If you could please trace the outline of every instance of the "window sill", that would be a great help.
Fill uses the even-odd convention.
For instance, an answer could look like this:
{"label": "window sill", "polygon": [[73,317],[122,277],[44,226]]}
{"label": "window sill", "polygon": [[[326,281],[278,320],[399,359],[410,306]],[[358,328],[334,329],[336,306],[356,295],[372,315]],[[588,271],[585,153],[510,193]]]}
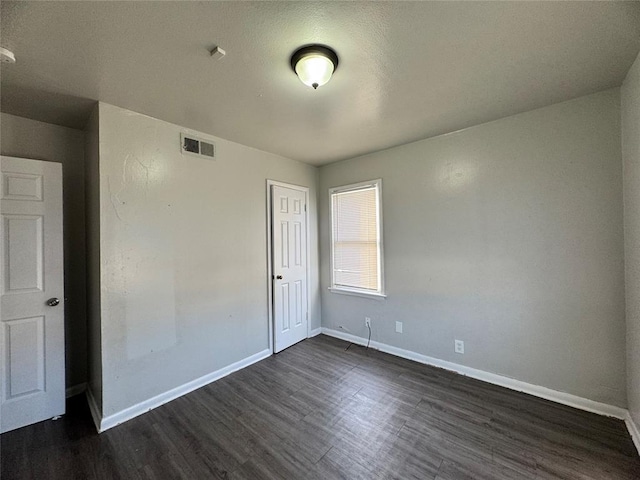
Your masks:
{"label": "window sill", "polygon": [[370,298],[378,300],[383,300],[387,297],[385,294],[377,293],[372,293],[355,290],[343,289],[344,288],[327,287],[330,292],[344,295],[355,296],[366,298]]}

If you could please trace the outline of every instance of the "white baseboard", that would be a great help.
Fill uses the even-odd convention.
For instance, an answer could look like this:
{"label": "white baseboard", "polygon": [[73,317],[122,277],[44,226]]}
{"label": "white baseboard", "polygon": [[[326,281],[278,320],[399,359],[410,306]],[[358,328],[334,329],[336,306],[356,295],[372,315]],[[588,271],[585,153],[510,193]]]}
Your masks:
{"label": "white baseboard", "polygon": [[321,334],[322,332],[322,328],[316,328],[318,329],[311,330],[311,331],[308,338],[314,337]]}
{"label": "white baseboard", "polygon": [[86,383],[82,383],[66,388],[66,398],[69,398],[80,394],[84,392],[87,388],[87,384]]}
{"label": "white baseboard", "polygon": [[88,385],[85,392],[91,415],[97,430],[100,432],[100,426],[102,415],[98,406],[91,388]]}
{"label": "white baseboard", "polygon": [[[370,347],[393,355],[451,371],[493,384],[529,394],[538,397],[583,410],[602,415],[625,420],[628,414],[627,409],[598,402],[571,394],[528,383],[500,375],[491,373],[428,356],[375,341],[370,341]],[[366,345],[367,339],[343,332],[323,327],[321,333],[360,345]]]}
{"label": "white baseboard", "polygon": [[640,430],[636,424],[633,418],[628,411],[625,420],[626,425],[629,432],[636,448],[640,456]]}
{"label": "white baseboard", "polygon": [[258,353],[209,374],[203,376],[187,383],[132,406],[121,411],[101,418],[99,422],[97,422],[98,432],[102,432],[147,412],[201,387],[266,358],[272,354],[271,349],[266,349]]}

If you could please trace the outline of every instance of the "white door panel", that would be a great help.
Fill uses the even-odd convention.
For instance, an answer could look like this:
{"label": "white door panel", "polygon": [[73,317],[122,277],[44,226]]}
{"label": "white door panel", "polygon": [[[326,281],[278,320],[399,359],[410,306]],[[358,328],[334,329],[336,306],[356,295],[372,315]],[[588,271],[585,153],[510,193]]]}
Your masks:
{"label": "white door panel", "polygon": [[[59,415],[65,412],[64,345],[64,321],[62,199],[62,170],[60,164],[40,161],[1,157],[1,179],[1,255],[0,350],[0,431],[4,432]],[[53,298],[59,299],[58,305],[50,306],[46,303]]]}
{"label": "white door panel", "polygon": [[306,198],[305,191],[274,185],[272,185],[272,211],[273,291],[274,349],[276,353],[298,342],[307,337],[307,244],[306,240],[307,222],[305,206]]}

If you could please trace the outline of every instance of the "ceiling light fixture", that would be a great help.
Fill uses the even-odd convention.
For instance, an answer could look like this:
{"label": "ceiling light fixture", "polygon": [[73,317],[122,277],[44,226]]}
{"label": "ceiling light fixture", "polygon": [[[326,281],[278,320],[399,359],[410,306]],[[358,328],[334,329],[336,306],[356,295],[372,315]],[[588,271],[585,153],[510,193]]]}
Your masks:
{"label": "ceiling light fixture", "polygon": [[303,83],[315,89],[327,83],[338,66],[338,56],[334,50],[325,46],[316,44],[303,47],[294,52],[291,58],[291,66]]}
{"label": "ceiling light fixture", "polygon": [[15,63],[15,58],[14,53],[9,50],[2,47],[0,47],[0,61],[4,63]]}

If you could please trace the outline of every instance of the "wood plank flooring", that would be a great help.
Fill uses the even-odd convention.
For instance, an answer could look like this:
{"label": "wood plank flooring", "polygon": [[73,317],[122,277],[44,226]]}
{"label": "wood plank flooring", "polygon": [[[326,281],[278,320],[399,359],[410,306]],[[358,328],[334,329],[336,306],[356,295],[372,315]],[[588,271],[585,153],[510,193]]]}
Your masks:
{"label": "wood plank flooring", "polygon": [[83,395],[69,400],[67,414],[62,420],[42,422],[1,436],[1,479],[218,479],[436,479],[440,480],[489,479],[640,479],[640,460],[622,421],[591,414],[441,370],[373,351],[322,335],[305,341],[259,363],[235,373],[102,434],[96,435]]}

